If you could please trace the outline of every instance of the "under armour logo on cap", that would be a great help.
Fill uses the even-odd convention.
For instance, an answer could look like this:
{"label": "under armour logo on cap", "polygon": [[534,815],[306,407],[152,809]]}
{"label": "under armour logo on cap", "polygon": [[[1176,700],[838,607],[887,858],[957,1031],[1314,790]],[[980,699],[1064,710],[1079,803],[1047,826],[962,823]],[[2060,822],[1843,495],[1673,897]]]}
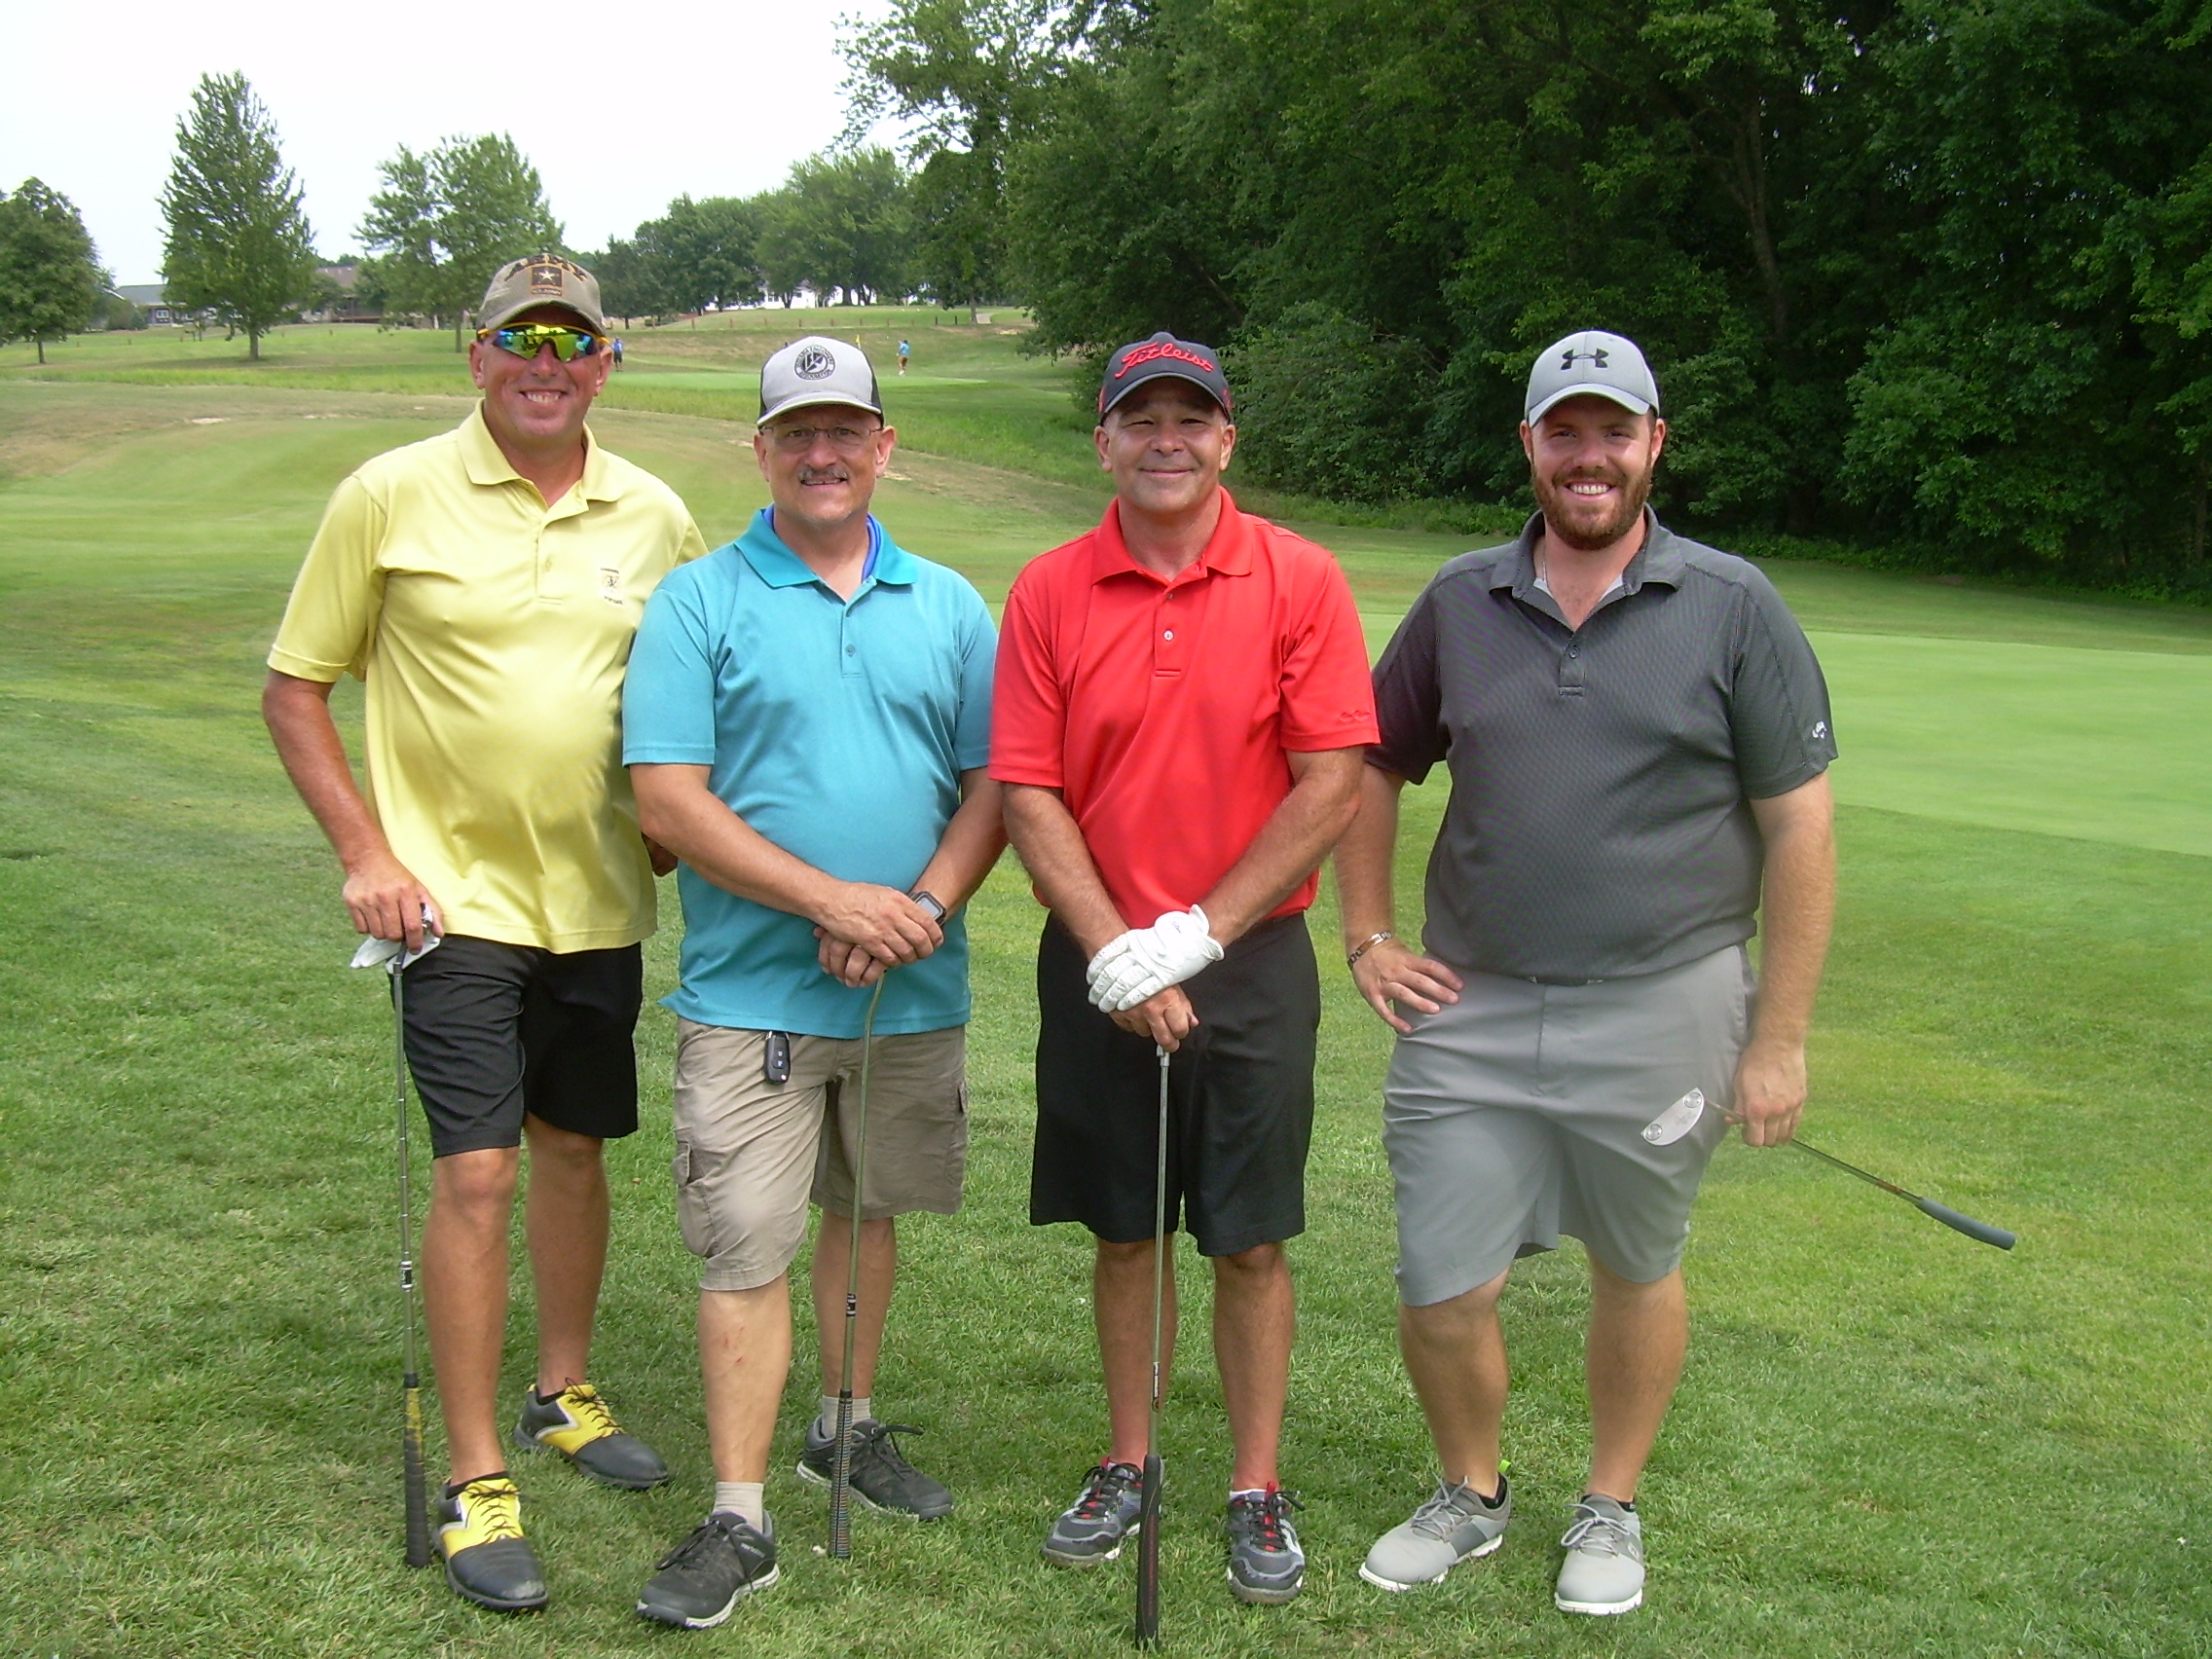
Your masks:
{"label": "under armour logo on cap", "polygon": [[1584,331],[1554,342],[1536,356],[1529,378],[1524,416],[1531,424],[1565,399],[1584,394],[1602,396],[1635,414],[1657,413],[1660,399],[1656,382],[1640,349],[1625,337],[1600,331]]}

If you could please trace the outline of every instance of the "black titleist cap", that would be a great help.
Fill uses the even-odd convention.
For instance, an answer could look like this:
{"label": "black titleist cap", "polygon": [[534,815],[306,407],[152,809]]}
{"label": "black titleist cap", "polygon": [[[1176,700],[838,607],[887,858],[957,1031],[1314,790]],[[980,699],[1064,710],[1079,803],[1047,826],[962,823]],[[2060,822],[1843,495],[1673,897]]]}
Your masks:
{"label": "black titleist cap", "polygon": [[1219,404],[1226,415],[1234,409],[1228,383],[1219,365],[1219,354],[1210,347],[1177,339],[1162,330],[1143,342],[1124,345],[1109,359],[1099,394],[1098,412],[1101,419],[1136,387],[1153,378],[1172,375],[1198,387]]}

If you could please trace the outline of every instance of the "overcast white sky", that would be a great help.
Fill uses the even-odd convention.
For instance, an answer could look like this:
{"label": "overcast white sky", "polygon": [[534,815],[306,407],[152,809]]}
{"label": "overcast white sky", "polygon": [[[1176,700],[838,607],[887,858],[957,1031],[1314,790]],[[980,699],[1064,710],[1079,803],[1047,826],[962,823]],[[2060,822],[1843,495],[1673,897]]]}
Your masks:
{"label": "overcast white sky", "polygon": [[242,70],[275,117],[286,161],[298,174],[318,249],[327,257],[350,251],[380,165],[401,142],[420,149],[449,135],[506,130],[536,166],[572,247],[591,248],[655,215],[677,195],[748,195],[779,183],[792,163],[829,144],[843,127],[842,65],[834,51],[839,14],[877,12],[881,0],[737,4],[666,12],[551,0],[504,14],[431,0],[386,0],[367,8],[324,8],[267,0],[205,0],[184,7],[122,0],[90,10],[48,3],[17,7],[6,36],[15,69],[0,102],[0,190],[35,175],[73,200],[119,283],[158,281],[164,234],[157,201],[172,158],[175,126],[201,74]]}

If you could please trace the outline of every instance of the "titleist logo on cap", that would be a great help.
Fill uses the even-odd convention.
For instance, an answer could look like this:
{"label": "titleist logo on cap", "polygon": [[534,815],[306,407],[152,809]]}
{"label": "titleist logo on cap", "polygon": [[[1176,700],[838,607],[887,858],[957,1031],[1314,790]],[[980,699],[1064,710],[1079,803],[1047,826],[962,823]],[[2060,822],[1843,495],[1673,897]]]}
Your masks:
{"label": "titleist logo on cap", "polygon": [[1132,369],[1145,363],[1165,358],[1190,363],[1210,373],[1218,370],[1215,362],[1171,341],[1146,343],[1130,350],[1112,373],[1119,380]]}

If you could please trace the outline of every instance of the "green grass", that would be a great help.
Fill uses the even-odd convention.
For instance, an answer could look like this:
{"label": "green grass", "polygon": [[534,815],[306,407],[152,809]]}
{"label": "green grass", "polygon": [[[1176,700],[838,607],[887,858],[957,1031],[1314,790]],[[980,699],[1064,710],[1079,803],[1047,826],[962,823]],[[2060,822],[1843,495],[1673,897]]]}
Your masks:
{"label": "green grass", "polygon": [[[1644,1495],[1655,1556],[1648,1607],[1627,1620],[1569,1623],[1549,1610],[1550,1539],[1587,1446],[1579,1374],[1582,1271],[1570,1252],[1523,1265],[1506,1306],[1518,1382],[1507,1438],[1524,1517],[1502,1552],[1432,1592],[1384,1598],[1353,1576],[1365,1545],[1421,1493],[1428,1453],[1391,1345],[1389,1198],[1375,1118],[1386,1036],[1330,973],[1287,1469],[1309,1500],[1309,1593],[1283,1611],[1235,1609],[1220,1582],[1213,1505],[1227,1473],[1218,1389],[1194,1345],[1168,1411],[1167,1654],[2168,1656],[2212,1654],[2204,1310],[2212,1065],[2212,803],[2195,730],[2212,633],[2200,617],[1778,563],[1768,568],[1817,633],[1837,690],[1844,912],[1814,1048],[1817,1141],[2022,1235],[2013,1256],[1979,1248],[1803,1158],[1726,1147],[1702,1198],[1690,1253],[1694,1354]],[[627,1610],[653,1560],[695,1520],[708,1472],[689,1327],[694,1267],[678,1242],[666,1173],[671,1018],[649,1008],[642,1028],[646,1127],[609,1152],[618,1203],[598,1366],[623,1411],[677,1465],[672,1490],[632,1498],[530,1463],[521,1472],[557,1601],[541,1619],[481,1616],[397,1563],[388,1035],[376,986],[341,967],[350,946],[330,860],[271,757],[254,710],[262,654],[328,488],[362,457],[458,421],[458,397],[301,384],[60,384],[0,374],[0,921],[8,1035],[0,1077],[0,1350],[11,1409],[0,1422],[0,1654],[83,1655],[646,1654],[670,1649]],[[1010,866],[977,902],[973,1177],[965,1214],[913,1224],[881,1398],[933,1430],[913,1450],[960,1493],[960,1515],[927,1530],[862,1517],[851,1566],[825,1561],[822,1503],[787,1472],[811,1380],[804,1336],[770,1497],[786,1531],[786,1581],[696,1647],[782,1655],[1090,1655],[1119,1648],[1129,1611],[1127,1563],[1087,1576],[1047,1571],[1035,1541],[1101,1442],[1082,1237],[1024,1225],[1034,909]],[[1097,489],[906,453],[878,501],[902,540],[969,571],[994,599],[1025,557],[1091,520]],[[614,408],[602,435],[681,488],[711,540],[728,536],[762,497],[739,425]],[[1307,526],[1342,552],[1377,637],[1458,538]],[[1410,894],[1442,797],[1412,793],[1401,887]],[[647,964],[656,993],[673,976],[674,899]],[[528,1366],[528,1288],[518,1286],[508,1388]]]}

